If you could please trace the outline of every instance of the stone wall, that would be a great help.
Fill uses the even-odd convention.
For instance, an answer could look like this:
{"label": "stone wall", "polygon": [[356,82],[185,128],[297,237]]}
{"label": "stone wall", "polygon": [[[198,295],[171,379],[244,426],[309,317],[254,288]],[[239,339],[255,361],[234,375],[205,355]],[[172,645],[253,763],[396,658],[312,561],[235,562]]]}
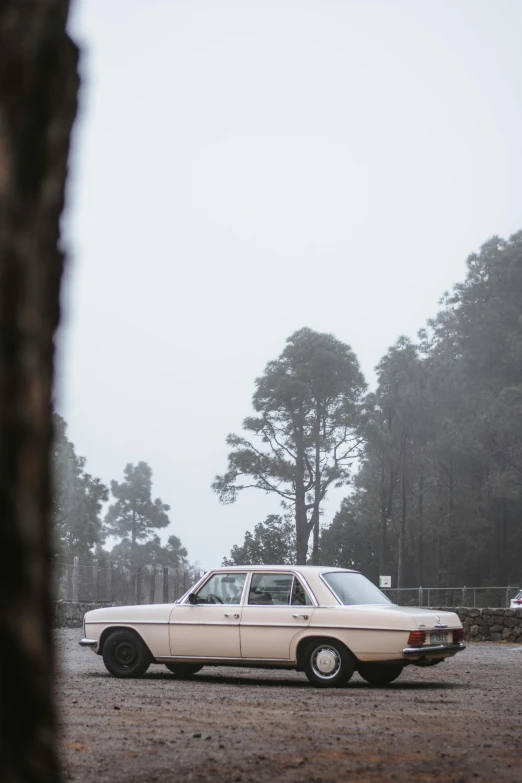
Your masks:
{"label": "stone wall", "polygon": [[447,610],[457,612],[464,628],[466,629],[466,641],[499,641],[522,642],[522,609],[500,609],[494,608],[490,609],[464,608],[459,607]]}
{"label": "stone wall", "polygon": [[100,604],[90,603],[75,603],[67,601],[56,601],[54,608],[54,627],[63,628],[82,628],[83,624],[83,618],[85,613],[91,610],[116,605],[104,603]]}

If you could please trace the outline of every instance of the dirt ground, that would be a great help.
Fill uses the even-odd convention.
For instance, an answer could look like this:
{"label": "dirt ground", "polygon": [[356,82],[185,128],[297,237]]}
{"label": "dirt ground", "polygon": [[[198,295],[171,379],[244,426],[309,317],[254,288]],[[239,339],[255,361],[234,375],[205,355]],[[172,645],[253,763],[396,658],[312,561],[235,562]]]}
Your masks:
{"label": "dirt ground", "polygon": [[118,680],[108,674],[100,657],[77,645],[81,629],[56,631],[61,674],[56,681],[62,735],[60,742],[66,779],[80,781],[160,781],[166,783],[185,781],[257,781],[313,781],[327,783],[355,780],[365,783],[393,781],[492,781],[498,783],[522,781],[522,645],[483,643],[472,644],[460,655],[434,668],[408,667],[399,680],[386,688],[373,688],[355,675],[345,688],[326,690],[312,688],[302,673],[282,671],[205,668],[190,681],[177,680],[164,666],[153,665],[142,680]]}

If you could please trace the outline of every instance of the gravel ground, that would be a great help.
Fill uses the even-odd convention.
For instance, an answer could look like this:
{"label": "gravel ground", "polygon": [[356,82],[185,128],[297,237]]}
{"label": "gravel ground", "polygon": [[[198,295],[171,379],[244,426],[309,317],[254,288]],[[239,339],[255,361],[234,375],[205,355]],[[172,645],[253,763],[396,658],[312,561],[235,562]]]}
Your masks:
{"label": "gravel ground", "polygon": [[177,782],[220,781],[315,781],[319,783],[347,782],[352,776],[363,783],[394,781],[487,781],[520,783],[522,779],[522,645],[486,643],[470,644],[465,652],[435,668],[408,667],[399,680],[386,688],[371,688],[356,674],[345,688],[328,690],[313,689],[303,674],[290,671],[205,668],[190,681],[179,681],[162,666],[154,664],[142,680],[117,680],[108,674],[100,657],[77,645],[81,630],[57,630],[60,673],[56,683],[61,725],[60,741],[66,780],[112,782],[145,781]]}

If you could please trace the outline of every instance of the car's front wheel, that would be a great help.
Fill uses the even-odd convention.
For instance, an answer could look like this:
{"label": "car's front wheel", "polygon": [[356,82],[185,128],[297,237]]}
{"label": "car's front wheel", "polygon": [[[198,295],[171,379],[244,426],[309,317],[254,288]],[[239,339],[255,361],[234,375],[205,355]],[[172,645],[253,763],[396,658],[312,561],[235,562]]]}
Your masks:
{"label": "car's front wheel", "polygon": [[366,680],[369,684],[377,686],[384,686],[389,684],[398,678],[402,672],[404,667],[399,664],[370,664],[359,664],[358,668],[358,672],[362,678]]}
{"label": "car's front wheel", "polygon": [[196,664],[172,663],[165,663],[167,669],[181,679],[187,679],[191,677],[202,669],[204,666]]}
{"label": "car's front wheel", "polygon": [[152,661],[150,653],[147,647],[140,637],[134,632],[125,630],[113,631],[108,637],[103,644],[102,658],[107,669],[114,676],[122,678],[137,678],[143,676]]}
{"label": "car's front wheel", "polygon": [[324,641],[315,641],[308,645],[303,654],[302,661],[302,667],[309,681],[314,685],[320,687],[336,687],[341,686],[348,682],[355,671],[356,665],[355,659],[348,649],[338,642],[326,640]]}

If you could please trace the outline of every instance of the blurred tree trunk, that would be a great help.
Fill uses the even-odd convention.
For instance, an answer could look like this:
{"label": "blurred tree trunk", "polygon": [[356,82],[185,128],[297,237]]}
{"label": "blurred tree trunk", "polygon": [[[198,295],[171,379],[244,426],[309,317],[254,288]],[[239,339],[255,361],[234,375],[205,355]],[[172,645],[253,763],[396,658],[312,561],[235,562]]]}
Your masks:
{"label": "blurred tree trunk", "polygon": [[55,721],[52,700],[52,674],[53,670],[50,541],[50,452],[52,435],[51,408],[55,333],[59,320],[59,296],[64,256],[59,247],[59,222],[63,207],[70,134],[75,113],[78,84],[76,48],[65,33],[69,0],[0,0],[0,559],[0,781],[10,783],[59,781],[60,776],[54,737]]}

